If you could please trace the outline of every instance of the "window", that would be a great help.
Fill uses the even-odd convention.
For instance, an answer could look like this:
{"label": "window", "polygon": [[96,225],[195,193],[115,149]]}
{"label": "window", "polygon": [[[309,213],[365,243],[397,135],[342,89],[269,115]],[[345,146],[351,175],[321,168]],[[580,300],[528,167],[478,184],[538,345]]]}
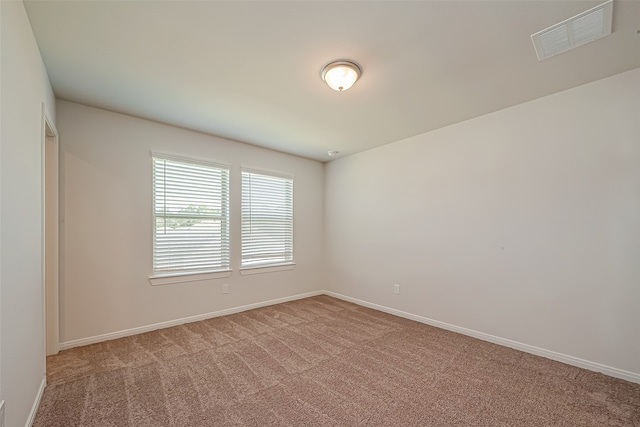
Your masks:
{"label": "window", "polygon": [[265,174],[246,170],[242,170],[242,259],[241,263],[242,267],[256,267],[293,262],[293,178]]}
{"label": "window", "polygon": [[153,242],[153,266],[154,274],[173,274],[207,272],[229,269],[229,170],[210,164],[153,156],[153,213],[154,219]]}

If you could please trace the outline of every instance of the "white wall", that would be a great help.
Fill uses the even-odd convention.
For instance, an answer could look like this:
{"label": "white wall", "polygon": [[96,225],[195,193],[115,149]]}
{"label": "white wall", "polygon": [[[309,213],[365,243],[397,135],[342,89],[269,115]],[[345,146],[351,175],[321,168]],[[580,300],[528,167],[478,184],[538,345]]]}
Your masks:
{"label": "white wall", "polygon": [[[640,68],[616,76],[329,163],[326,168],[325,238],[330,290],[376,304],[634,373],[640,378],[640,162]],[[392,283],[401,284],[401,295],[393,295]]]}
{"label": "white wall", "polygon": [[[0,189],[1,191],[2,175],[2,148],[1,150],[3,136],[2,135],[2,98],[2,44],[2,8],[0,4]],[[1,242],[0,245],[0,405],[3,401],[2,384],[2,309],[1,305],[2,299],[2,257]],[[2,194],[0,190],[0,243],[2,240]]]}
{"label": "white wall", "polygon": [[0,231],[1,235],[0,254],[2,265],[0,272],[1,299],[0,308],[1,342],[0,367],[1,371],[0,398],[6,401],[6,427],[25,426],[44,379],[45,365],[41,237],[42,179],[42,139],[41,116],[42,102],[46,102],[49,113],[55,121],[55,106],[53,93],[22,2],[0,1],[2,42],[1,49],[1,122],[0,175]]}
{"label": "white wall", "polygon": [[[321,163],[158,123],[59,100],[57,127],[60,135],[61,241],[61,270],[60,285],[61,341],[65,343],[182,318],[319,290],[323,288],[323,201],[324,171]],[[151,285],[148,278],[152,271],[152,210],[151,151],[231,165],[231,190],[232,274],[231,278],[156,286]],[[296,265],[294,270],[243,276],[238,273],[239,257],[240,166],[294,175],[294,256]],[[230,294],[222,295],[222,283],[229,283]]]}

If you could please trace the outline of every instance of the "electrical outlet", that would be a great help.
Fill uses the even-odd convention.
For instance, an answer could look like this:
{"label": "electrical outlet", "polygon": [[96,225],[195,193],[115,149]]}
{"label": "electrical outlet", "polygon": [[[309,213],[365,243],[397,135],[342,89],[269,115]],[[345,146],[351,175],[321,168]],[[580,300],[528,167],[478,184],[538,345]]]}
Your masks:
{"label": "electrical outlet", "polygon": [[223,284],[222,287],[222,293],[224,294],[228,294],[229,292],[229,285],[227,284]]}
{"label": "electrical outlet", "polygon": [[400,285],[398,284],[394,284],[394,293],[399,295],[400,293]]}
{"label": "electrical outlet", "polygon": [[5,402],[4,400],[0,402],[0,427],[4,427],[5,425]]}

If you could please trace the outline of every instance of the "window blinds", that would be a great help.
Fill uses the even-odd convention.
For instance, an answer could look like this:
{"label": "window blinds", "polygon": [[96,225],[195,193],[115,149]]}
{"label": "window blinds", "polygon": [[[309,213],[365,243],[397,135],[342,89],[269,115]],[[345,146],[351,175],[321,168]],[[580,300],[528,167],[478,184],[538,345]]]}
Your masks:
{"label": "window blinds", "polygon": [[242,257],[241,266],[246,267],[285,263],[293,261],[293,179],[284,177],[263,174],[246,170],[242,170],[242,218],[241,222],[242,234]]}
{"label": "window blinds", "polygon": [[154,221],[153,244],[153,270],[157,273],[216,271],[229,268],[229,170],[211,165],[167,158],[153,157],[153,209]]}

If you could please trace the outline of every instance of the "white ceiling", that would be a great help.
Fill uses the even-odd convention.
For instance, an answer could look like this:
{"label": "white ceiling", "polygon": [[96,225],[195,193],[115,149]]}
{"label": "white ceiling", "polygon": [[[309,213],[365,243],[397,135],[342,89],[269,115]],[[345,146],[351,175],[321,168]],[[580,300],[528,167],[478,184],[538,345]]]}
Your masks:
{"label": "white ceiling", "polygon": [[[322,161],[328,161],[327,150],[338,150],[341,156],[375,147],[639,67],[640,63],[640,1],[614,1],[613,35],[539,63],[529,35],[595,6],[603,1],[254,1],[25,1],[26,8],[57,98],[180,126]],[[323,64],[342,57],[359,62],[365,72],[351,90],[340,93],[329,89],[319,76]]]}

